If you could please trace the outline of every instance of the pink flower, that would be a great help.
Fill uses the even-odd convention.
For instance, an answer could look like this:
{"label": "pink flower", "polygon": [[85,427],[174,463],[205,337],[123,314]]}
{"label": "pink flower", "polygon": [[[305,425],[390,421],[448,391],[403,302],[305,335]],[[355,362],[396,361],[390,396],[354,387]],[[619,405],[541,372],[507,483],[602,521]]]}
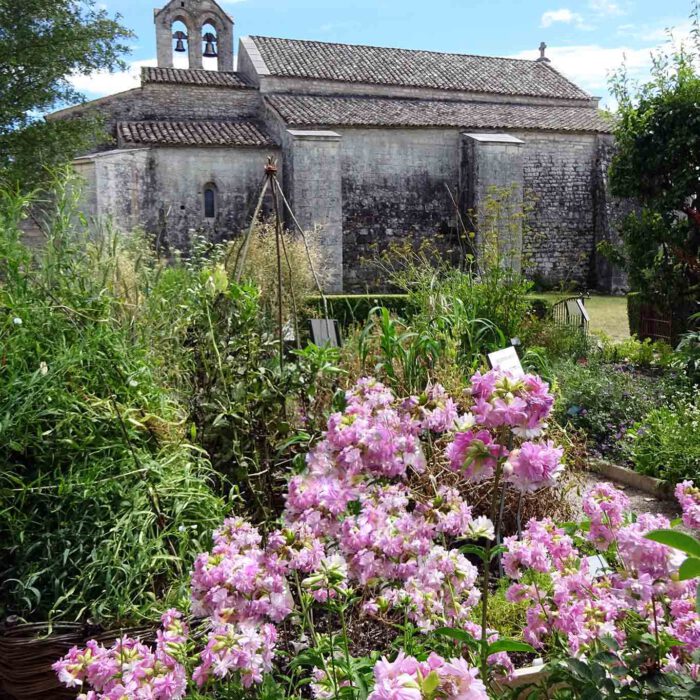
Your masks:
{"label": "pink flower", "polygon": [[685,481],[678,484],[675,489],[675,495],[682,508],[682,517],[684,525],[688,528],[696,530],[700,528],[700,489],[694,487],[693,481]]}
{"label": "pink flower", "polygon": [[477,432],[471,431],[457,433],[453,441],[446,449],[446,455],[450,461],[450,465],[453,471],[460,472],[470,481],[477,482],[493,477],[498,461],[507,454],[507,450],[496,442],[487,430],[481,430]]}
{"label": "pink flower", "polygon": [[549,386],[538,377],[529,374],[519,379],[499,370],[492,370],[484,375],[477,373],[472,378],[472,395],[475,400],[475,405],[473,411],[478,423],[488,428],[496,428],[502,426],[509,426],[517,436],[531,438],[540,434],[544,424],[552,409],[554,398],[549,392]]}
{"label": "pink flower", "polygon": [[456,659],[452,658],[438,670],[440,681],[440,689],[444,697],[451,698],[455,700],[488,700],[486,688],[481,680],[477,678],[478,670],[474,668],[470,668],[463,658]]}
{"label": "pink flower", "polygon": [[563,449],[555,447],[551,440],[544,443],[537,443],[527,442],[523,443],[519,450],[515,450],[510,454],[505,469],[506,479],[518,490],[522,492],[533,492],[543,488],[554,486],[564,468],[562,463]]}
{"label": "pink flower", "polygon": [[605,482],[592,487],[583,497],[583,510],[590,519],[590,529],[587,538],[601,550],[606,550],[616,537],[617,532],[624,521],[624,517],[630,506],[629,500],[625,494],[610,483]]}
{"label": "pink flower", "polygon": [[420,401],[420,410],[421,426],[423,429],[438,433],[446,432],[452,429],[458,416],[457,406],[453,400],[439,383],[429,387]]}

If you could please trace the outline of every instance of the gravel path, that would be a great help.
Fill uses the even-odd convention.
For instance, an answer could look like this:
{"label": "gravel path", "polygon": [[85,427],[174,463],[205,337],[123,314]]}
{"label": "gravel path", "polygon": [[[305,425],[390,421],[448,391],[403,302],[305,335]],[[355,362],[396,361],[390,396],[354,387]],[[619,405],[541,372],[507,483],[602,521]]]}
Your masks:
{"label": "gravel path", "polygon": [[[623,484],[615,483],[618,488],[623,490],[630,500],[632,511],[638,514],[645,513],[662,514],[672,520],[680,516],[680,508],[675,500],[659,499],[637,489]],[[592,486],[610,480],[601,475],[594,472],[582,472],[578,477],[581,483],[579,488],[571,490],[569,497],[578,517],[583,517],[581,506],[581,495]]]}

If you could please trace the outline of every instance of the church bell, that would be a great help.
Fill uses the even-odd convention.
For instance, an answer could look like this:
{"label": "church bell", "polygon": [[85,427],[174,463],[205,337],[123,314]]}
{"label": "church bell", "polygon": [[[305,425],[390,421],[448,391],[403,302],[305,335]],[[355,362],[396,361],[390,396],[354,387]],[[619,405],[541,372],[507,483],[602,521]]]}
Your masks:
{"label": "church bell", "polygon": [[173,34],[173,37],[176,41],[175,52],[182,53],[186,52],[184,41],[187,40],[187,36],[183,31],[178,31]]}
{"label": "church bell", "polygon": [[203,39],[206,43],[204,52],[203,56],[207,58],[216,58],[218,55],[215,45],[217,40],[216,36],[213,33],[209,32],[204,35]]}

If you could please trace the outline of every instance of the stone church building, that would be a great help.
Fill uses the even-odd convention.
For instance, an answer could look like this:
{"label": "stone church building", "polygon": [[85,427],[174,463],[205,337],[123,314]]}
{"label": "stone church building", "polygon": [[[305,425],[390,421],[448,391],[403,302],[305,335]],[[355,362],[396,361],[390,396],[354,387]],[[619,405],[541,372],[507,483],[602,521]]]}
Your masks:
{"label": "stone church building", "polygon": [[[247,228],[260,190],[267,156],[276,156],[286,194],[303,227],[318,227],[328,291],[363,291],[371,284],[360,262],[388,242],[433,237],[447,250],[455,247],[459,219],[453,196],[463,211],[480,208],[492,187],[509,188],[515,197],[531,202],[519,242],[527,274],[552,283],[564,281],[609,290],[619,285],[617,273],[596,256],[596,244],[613,236],[619,205],[609,197],[606,175],[612,149],[610,126],[599,114],[597,101],[554,69],[541,46],[539,59],[523,60],[251,36],[240,38],[234,71],[233,19],[213,0],[173,0],[155,13],[158,66],[142,68],[141,86],[56,113],[50,118],[67,118],[97,109],[105,118],[114,139],[74,162],[86,182],[86,214],[110,218],[124,232],[139,227],[162,236],[170,246],[183,248],[195,230],[222,240]],[[174,55],[188,55],[189,68],[174,68]],[[215,57],[217,70],[203,69]]]}

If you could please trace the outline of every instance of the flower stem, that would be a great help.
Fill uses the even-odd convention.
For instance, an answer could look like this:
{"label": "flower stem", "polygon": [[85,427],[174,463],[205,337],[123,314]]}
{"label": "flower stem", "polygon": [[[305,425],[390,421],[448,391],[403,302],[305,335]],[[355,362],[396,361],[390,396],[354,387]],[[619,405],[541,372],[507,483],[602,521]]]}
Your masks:
{"label": "flower stem", "polygon": [[[481,653],[481,674],[482,682],[486,683],[488,671],[488,651],[487,626],[488,606],[490,575],[490,564],[492,547],[491,540],[487,539],[484,556],[484,566],[482,588]],[[491,505],[491,519],[496,525],[496,531],[498,531],[500,524],[496,524],[496,519],[498,514],[499,492],[501,485],[501,478],[503,467],[503,463],[499,461],[496,468]]]}

